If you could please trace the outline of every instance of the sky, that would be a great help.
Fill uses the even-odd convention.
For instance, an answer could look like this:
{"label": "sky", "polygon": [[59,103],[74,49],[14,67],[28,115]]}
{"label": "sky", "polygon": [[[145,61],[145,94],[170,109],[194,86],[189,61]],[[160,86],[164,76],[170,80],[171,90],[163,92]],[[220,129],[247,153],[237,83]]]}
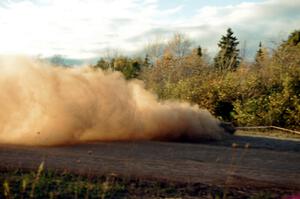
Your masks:
{"label": "sky", "polygon": [[175,33],[183,33],[193,41],[195,45],[200,45],[213,55],[217,50],[217,43],[226,32],[227,28],[231,27],[240,42],[240,47],[246,50],[247,56],[252,56],[261,40],[265,46],[270,48],[287,37],[289,33],[300,28],[300,0],[175,0],[0,0],[0,54],[21,54],[46,57],[56,55],[60,55],[70,58],[87,58],[100,57],[110,49],[117,49],[122,52],[134,53],[139,51],[158,38],[166,38]]}

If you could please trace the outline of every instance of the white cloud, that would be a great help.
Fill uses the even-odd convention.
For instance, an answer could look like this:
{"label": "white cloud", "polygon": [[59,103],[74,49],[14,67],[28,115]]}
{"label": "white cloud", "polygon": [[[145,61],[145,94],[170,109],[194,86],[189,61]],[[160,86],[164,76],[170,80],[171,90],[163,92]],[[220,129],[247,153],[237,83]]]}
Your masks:
{"label": "white cloud", "polygon": [[[267,0],[259,3],[247,3],[247,2],[236,5],[217,7],[207,6],[199,9],[197,14],[193,18],[190,23],[184,23],[188,25],[184,25],[182,29],[187,29],[191,35],[198,38],[201,43],[211,51],[213,52],[217,50],[217,43],[221,36],[221,34],[225,34],[226,29],[231,26],[241,42],[241,46],[245,43],[248,51],[248,55],[252,56],[257,47],[259,42],[262,41],[266,45],[270,45],[274,41],[279,42],[283,39],[285,39],[290,32],[300,28],[300,1],[288,0],[283,1],[281,0]],[[195,28],[191,30],[191,26]]]}
{"label": "white cloud", "polygon": [[[37,4],[30,1],[25,1],[7,4],[7,7],[0,8],[0,25],[1,29],[0,48],[0,52],[7,53],[50,54],[56,53],[65,54],[72,56],[88,56],[93,54],[86,53],[89,49],[92,52],[102,48],[115,47],[127,48],[132,49],[133,47],[127,45],[124,40],[139,31],[143,31],[150,28],[154,22],[151,16],[157,15],[157,11],[152,2],[148,2],[148,6],[143,6],[134,0],[124,0],[120,1],[112,0],[86,0],[82,1],[78,0],[72,1],[68,0],[64,1],[58,0],[49,1],[43,5]],[[97,45],[102,42],[107,42],[105,46]],[[85,50],[85,55],[81,52]]]}
{"label": "white cloud", "polygon": [[274,39],[278,39],[278,35],[286,36],[291,31],[300,27],[300,2],[292,0],[269,0],[259,3],[242,3],[237,5],[220,7],[208,7],[199,8],[198,13],[191,17],[187,17],[183,14],[179,17],[178,13],[183,13],[183,4],[172,8],[161,10],[159,0],[43,0],[24,0],[22,1],[10,1],[0,4],[0,53],[23,53],[32,55],[41,54],[45,56],[60,54],[72,57],[89,57],[98,56],[101,51],[108,48],[119,48],[130,51],[140,49],[152,37],[157,34],[166,34],[178,31],[188,34],[212,51],[216,50],[216,42],[225,31],[227,27],[232,27],[242,41],[247,40],[249,46],[252,50],[260,40],[267,41]]}

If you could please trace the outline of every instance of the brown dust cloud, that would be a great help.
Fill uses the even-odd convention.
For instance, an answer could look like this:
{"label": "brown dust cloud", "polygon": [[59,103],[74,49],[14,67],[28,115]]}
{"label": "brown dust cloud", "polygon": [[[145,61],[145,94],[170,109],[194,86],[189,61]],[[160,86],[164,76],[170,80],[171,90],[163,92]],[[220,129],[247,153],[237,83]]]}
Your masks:
{"label": "brown dust cloud", "polygon": [[199,109],[196,105],[173,101],[159,101],[156,96],[145,89],[142,82],[136,80],[128,81],[118,72],[105,72],[100,70],[96,71],[88,67],[65,68],[61,67],[56,67],[24,57],[1,57],[0,63],[0,144],[38,145],[47,146],[72,144],[95,141],[152,140],[177,140],[182,138],[197,139],[222,139],[225,135],[219,121],[212,116],[208,111]]}

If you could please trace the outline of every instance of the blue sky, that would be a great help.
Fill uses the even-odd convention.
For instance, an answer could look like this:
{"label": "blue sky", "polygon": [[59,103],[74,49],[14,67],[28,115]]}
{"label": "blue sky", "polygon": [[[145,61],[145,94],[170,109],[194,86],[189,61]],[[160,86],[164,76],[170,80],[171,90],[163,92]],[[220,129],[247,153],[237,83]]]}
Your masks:
{"label": "blue sky", "polygon": [[300,0],[213,0],[207,1],[201,0],[72,0],[0,0],[0,54],[19,54],[49,56],[59,54],[73,58],[87,58],[101,56],[110,49],[118,49],[124,52],[137,52],[158,38],[162,41],[171,35],[177,32],[183,33],[193,41],[196,45],[200,45],[207,49],[210,54],[214,54],[217,50],[217,42],[228,27],[232,28],[251,58],[261,40],[267,48],[271,46],[285,38],[292,31],[300,28]]}

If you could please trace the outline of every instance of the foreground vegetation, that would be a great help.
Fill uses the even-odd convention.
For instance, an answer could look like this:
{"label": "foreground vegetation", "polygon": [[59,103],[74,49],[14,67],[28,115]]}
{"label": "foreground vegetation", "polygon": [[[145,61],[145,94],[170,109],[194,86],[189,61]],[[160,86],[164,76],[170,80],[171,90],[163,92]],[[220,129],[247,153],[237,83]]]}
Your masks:
{"label": "foreground vegetation", "polygon": [[74,174],[67,172],[63,172],[43,171],[41,165],[37,173],[29,171],[1,171],[0,180],[1,184],[0,191],[0,198],[5,198],[9,199],[18,198],[214,198],[218,199],[225,198],[241,198],[264,199],[279,198],[286,195],[291,195],[292,193],[288,191],[272,190],[261,191],[247,188],[243,189],[237,189],[226,187],[220,187],[210,186],[198,183],[179,183],[163,181],[121,178],[115,175],[99,176],[93,176]]}
{"label": "foreground vegetation", "polygon": [[107,58],[103,58],[93,67],[102,69],[122,72],[127,79],[136,78],[142,79],[147,88],[157,94],[160,99],[169,100],[182,100],[197,104],[202,108],[205,108],[222,120],[229,121],[239,126],[267,125],[271,125],[300,130],[300,31],[296,31],[290,34],[288,38],[273,49],[269,49],[260,42],[257,52],[253,62],[248,62],[244,59],[238,47],[239,43],[232,30],[228,29],[226,35],[223,35],[218,45],[220,50],[212,61],[206,53],[201,47],[193,48],[192,42],[185,36],[181,34],[175,34],[173,38],[166,43],[157,42],[150,45],[146,48],[147,55],[143,58],[131,58],[117,55]]}

